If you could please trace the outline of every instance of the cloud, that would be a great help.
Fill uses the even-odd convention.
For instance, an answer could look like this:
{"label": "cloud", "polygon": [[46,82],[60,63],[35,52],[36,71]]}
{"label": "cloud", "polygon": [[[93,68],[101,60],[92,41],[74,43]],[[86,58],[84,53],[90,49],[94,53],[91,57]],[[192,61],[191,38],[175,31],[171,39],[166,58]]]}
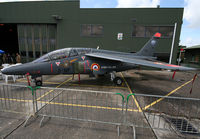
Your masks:
{"label": "cloud", "polygon": [[117,4],[118,3],[116,8],[126,8],[139,7],[137,8],[146,7],[153,7],[151,8],[155,7],[160,4],[160,0],[117,0]]}
{"label": "cloud", "polygon": [[189,22],[189,27],[194,28],[200,28],[200,0],[184,0],[185,4],[184,15],[184,19],[188,21],[186,22]]}
{"label": "cloud", "polygon": [[183,45],[188,47],[198,45],[200,44],[200,40],[195,38],[190,37],[186,37],[186,39],[185,40],[180,42],[180,45]]}

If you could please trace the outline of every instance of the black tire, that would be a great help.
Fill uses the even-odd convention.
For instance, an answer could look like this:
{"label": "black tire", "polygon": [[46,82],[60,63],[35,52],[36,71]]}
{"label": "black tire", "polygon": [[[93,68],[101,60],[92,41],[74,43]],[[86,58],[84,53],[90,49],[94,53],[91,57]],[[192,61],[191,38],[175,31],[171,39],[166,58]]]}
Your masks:
{"label": "black tire", "polygon": [[113,81],[117,86],[121,86],[123,82],[123,79],[119,77],[116,77]]}
{"label": "black tire", "polygon": [[42,81],[41,80],[37,80],[35,83],[36,86],[42,86]]}

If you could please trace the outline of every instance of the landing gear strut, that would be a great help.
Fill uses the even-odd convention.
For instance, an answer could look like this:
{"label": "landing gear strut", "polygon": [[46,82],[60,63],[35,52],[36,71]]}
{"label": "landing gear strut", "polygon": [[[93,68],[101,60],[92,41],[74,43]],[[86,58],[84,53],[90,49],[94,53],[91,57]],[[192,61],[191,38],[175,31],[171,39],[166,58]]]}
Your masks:
{"label": "landing gear strut", "polygon": [[120,86],[122,85],[123,81],[123,80],[121,77],[117,77],[116,74],[116,72],[112,72],[110,73],[111,75],[111,81],[113,81],[115,85]]}

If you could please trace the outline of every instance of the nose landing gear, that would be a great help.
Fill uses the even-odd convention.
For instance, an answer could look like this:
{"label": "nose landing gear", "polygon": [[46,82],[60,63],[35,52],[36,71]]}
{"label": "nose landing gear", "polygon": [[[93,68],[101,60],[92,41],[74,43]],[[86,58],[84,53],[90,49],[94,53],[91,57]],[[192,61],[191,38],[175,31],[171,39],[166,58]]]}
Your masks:
{"label": "nose landing gear", "polygon": [[42,80],[36,80],[35,83],[36,86],[42,86]]}
{"label": "nose landing gear", "polygon": [[112,72],[110,73],[111,77],[111,81],[113,81],[115,85],[120,86],[122,85],[123,81],[124,80],[120,77],[117,77],[116,74],[116,72]]}
{"label": "nose landing gear", "polygon": [[[32,78],[34,81],[36,86],[42,86],[43,82],[42,84],[42,76],[39,76],[35,77],[37,76],[32,76]],[[38,80],[38,78],[39,78],[39,79]]]}

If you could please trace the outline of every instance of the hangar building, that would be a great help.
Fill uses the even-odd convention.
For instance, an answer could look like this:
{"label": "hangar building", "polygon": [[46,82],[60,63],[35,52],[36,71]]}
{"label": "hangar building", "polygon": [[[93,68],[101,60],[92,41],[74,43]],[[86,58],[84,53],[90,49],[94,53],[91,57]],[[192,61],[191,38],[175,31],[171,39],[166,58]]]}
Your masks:
{"label": "hangar building", "polygon": [[135,52],[141,49],[143,46],[155,32],[162,32],[162,37],[156,50],[155,56],[158,56],[160,60],[168,61],[170,53],[175,23],[177,23],[172,63],[176,63],[177,53],[183,14],[183,8],[120,8],[80,8],[79,4],[79,0],[68,0],[66,1],[51,1],[29,2],[20,2],[0,3],[0,43],[1,49],[5,50],[8,53],[13,53],[20,52],[24,62],[30,61],[50,51],[61,48],[70,47],[90,47],[95,48],[99,46],[101,50],[104,49],[128,52]]}
{"label": "hangar building", "polygon": [[198,68],[200,67],[200,45],[196,45],[194,46],[188,47],[183,50],[185,50],[184,57],[184,64],[187,64],[187,66],[199,67]]}

